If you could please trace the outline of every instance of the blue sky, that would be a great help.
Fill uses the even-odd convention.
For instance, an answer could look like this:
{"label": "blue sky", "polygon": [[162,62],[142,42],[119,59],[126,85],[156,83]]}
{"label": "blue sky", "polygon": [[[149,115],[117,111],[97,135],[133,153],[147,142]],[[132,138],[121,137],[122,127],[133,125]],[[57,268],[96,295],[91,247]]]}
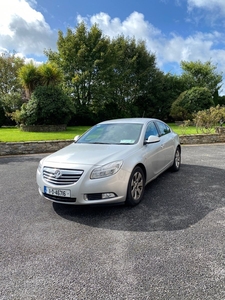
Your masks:
{"label": "blue sky", "polygon": [[[204,62],[210,59],[217,67],[218,72],[225,72],[225,0],[220,0],[0,0],[0,52],[7,51],[15,51],[21,56],[43,63],[46,59],[43,54],[44,49],[56,50],[58,30],[65,32],[68,27],[75,28],[79,22],[84,21],[91,27],[96,22],[104,34],[113,37],[120,35],[134,37],[138,40],[145,40],[147,49],[155,54],[158,67],[163,71],[179,74],[181,61],[195,61],[200,60]],[[225,84],[223,89],[220,93],[225,94]]]}

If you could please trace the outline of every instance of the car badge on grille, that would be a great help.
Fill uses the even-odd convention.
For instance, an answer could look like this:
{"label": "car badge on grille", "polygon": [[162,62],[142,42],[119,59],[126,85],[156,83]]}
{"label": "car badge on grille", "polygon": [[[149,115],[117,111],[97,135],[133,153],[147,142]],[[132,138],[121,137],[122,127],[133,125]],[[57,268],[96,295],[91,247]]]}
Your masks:
{"label": "car badge on grille", "polygon": [[62,175],[60,170],[58,169],[56,169],[53,175],[55,175],[53,176],[57,179]]}

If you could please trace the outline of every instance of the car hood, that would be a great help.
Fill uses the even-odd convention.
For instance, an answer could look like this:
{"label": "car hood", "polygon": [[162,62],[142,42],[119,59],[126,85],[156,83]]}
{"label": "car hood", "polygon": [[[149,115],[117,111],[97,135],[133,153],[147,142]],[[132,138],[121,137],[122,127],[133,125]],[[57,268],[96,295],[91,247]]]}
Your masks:
{"label": "car hood", "polygon": [[45,160],[45,162],[65,164],[88,165],[103,165],[110,162],[117,160],[122,160],[128,156],[137,149],[137,145],[116,145],[100,144],[102,145],[94,144],[78,144],[74,143],[48,156]]}

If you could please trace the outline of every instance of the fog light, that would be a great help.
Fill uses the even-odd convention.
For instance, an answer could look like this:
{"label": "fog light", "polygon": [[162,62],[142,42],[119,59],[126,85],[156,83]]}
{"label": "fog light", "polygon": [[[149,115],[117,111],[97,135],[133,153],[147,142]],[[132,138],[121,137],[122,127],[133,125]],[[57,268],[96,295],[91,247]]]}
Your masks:
{"label": "fog light", "polygon": [[113,198],[116,196],[114,193],[103,193],[102,195],[102,199]]}

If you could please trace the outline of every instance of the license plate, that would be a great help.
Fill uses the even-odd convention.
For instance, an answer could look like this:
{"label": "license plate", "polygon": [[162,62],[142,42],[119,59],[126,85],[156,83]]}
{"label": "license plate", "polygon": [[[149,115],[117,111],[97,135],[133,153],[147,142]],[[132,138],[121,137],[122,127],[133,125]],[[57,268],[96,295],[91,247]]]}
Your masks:
{"label": "license plate", "polygon": [[46,186],[44,186],[44,193],[47,194],[55,196],[63,197],[67,197],[67,198],[71,197],[71,192],[70,190],[58,189],[50,188]]}

